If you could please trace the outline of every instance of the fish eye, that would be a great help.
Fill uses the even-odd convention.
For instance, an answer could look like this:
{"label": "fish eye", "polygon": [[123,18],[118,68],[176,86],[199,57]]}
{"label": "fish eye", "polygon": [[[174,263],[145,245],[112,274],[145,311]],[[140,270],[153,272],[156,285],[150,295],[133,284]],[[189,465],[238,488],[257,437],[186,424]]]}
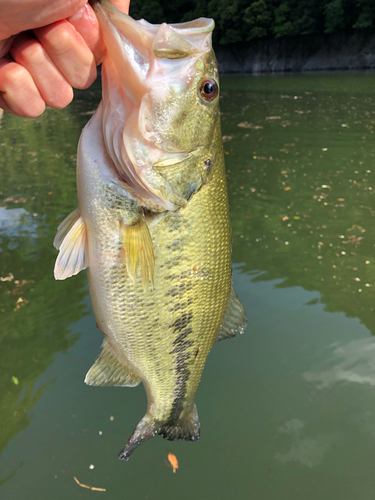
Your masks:
{"label": "fish eye", "polygon": [[215,80],[214,80],[210,78],[206,78],[201,82],[200,89],[200,93],[203,99],[207,101],[212,101],[217,97],[218,93],[218,86]]}

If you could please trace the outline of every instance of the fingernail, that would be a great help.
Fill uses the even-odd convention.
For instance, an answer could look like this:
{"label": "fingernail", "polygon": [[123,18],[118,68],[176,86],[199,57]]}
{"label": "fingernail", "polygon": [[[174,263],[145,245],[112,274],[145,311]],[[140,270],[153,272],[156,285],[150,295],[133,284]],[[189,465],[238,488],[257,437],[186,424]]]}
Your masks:
{"label": "fingernail", "polygon": [[13,36],[5,40],[0,41],[0,58],[4,57],[9,51],[15,36]]}
{"label": "fingernail", "polygon": [[96,17],[90,5],[87,3],[84,7],[79,10],[74,14],[68,18],[68,21],[76,22],[82,20],[82,18],[86,18],[86,20],[91,22],[92,23],[96,23]]}
{"label": "fingernail", "polygon": [[74,14],[68,18],[69,20],[76,21],[80,20],[84,13],[86,9],[86,6],[85,6],[80,9]]}

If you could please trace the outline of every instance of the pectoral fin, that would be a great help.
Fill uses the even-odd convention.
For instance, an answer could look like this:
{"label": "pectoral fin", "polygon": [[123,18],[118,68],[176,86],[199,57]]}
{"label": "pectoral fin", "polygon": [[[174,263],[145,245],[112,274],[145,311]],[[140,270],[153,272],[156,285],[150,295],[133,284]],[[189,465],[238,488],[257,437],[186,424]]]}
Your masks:
{"label": "pectoral fin", "polygon": [[140,268],[143,289],[147,291],[149,287],[149,282],[153,287],[154,269],[154,262],[153,245],[148,227],[143,215],[143,214],[135,225],[127,225],[121,218],[120,223],[120,229],[125,255],[127,271],[133,282],[135,282],[138,270]]}
{"label": "pectoral fin", "polygon": [[93,386],[122,386],[135,387],[142,381],[134,374],[122,363],[115,357],[107,339],[104,339],[101,351],[95,362],[88,372],[85,378],[85,384]]}
{"label": "pectoral fin", "polygon": [[54,270],[54,275],[56,280],[63,280],[77,274],[82,270],[88,268],[87,249],[87,241],[86,226],[84,221],[80,214],[79,209],[76,209],[60,224],[54,241],[54,245],[59,251]]}
{"label": "pectoral fin", "polygon": [[238,298],[236,293],[232,286],[228,304],[226,312],[224,316],[222,324],[217,337],[215,341],[219,341],[227,338],[231,338],[235,337],[236,333],[244,333],[247,323],[247,318],[242,305]]}

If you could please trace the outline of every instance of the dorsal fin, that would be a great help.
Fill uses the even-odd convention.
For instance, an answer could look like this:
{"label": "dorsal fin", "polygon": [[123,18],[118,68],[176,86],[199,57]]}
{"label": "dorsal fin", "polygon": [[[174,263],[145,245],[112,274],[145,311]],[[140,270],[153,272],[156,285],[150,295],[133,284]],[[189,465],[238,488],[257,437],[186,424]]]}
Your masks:
{"label": "dorsal fin", "polygon": [[247,318],[242,305],[237,296],[237,295],[232,286],[229,300],[226,312],[224,316],[222,324],[217,337],[215,341],[219,341],[227,338],[231,338],[235,337],[236,333],[243,334],[245,330],[247,323]]}
{"label": "dorsal fin", "polygon": [[101,351],[97,358],[85,377],[85,382],[87,385],[98,386],[122,386],[135,387],[141,382],[140,378],[134,374],[122,363],[114,355],[108,340],[104,338]]}
{"label": "dorsal fin", "polygon": [[64,220],[59,226],[54,242],[55,248],[59,249],[59,253],[55,263],[54,274],[56,280],[63,280],[76,274],[88,267],[87,250],[87,241],[86,226],[78,208],[69,215]]}

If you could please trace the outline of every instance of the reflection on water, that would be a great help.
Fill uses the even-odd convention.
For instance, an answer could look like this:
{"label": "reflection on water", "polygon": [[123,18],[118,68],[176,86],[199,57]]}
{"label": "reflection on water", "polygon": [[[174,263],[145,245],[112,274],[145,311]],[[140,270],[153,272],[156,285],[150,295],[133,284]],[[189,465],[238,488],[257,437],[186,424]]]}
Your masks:
{"label": "reflection on water", "polygon": [[301,420],[294,419],[287,422],[282,426],[278,428],[278,432],[286,434],[292,438],[292,444],[290,450],[284,453],[276,452],[274,457],[283,464],[290,462],[295,462],[308,467],[312,467],[320,464],[325,454],[331,447],[333,440],[332,435],[319,434],[313,438],[306,436],[305,425]]}
{"label": "reflection on water", "polygon": [[[0,498],[11,500],[27,495],[29,500],[78,498],[83,493],[72,479],[75,475],[81,482],[107,488],[107,499],[118,500],[125,493],[133,498],[174,499],[184,499],[258,498],[270,500],[281,497],[292,500],[324,498],[369,500],[374,494],[372,460],[375,431],[375,338],[374,302],[375,298],[375,232],[374,217],[375,165],[375,76],[371,74],[222,77],[222,113],[234,242],[234,284],[250,318],[246,335],[213,346],[196,398],[202,425],[202,439],[197,443],[167,443],[161,439],[152,440],[127,465],[115,459],[133,425],[144,413],[144,389],[91,388],[81,382],[97,353],[102,340],[88,303],[85,273],[59,283],[53,280],[53,266],[57,251],[51,246],[59,222],[76,207],[75,167],[76,149],[80,131],[100,99],[98,86],[91,92],[81,92],[68,110],[49,110],[35,121],[4,115],[0,123]],[[172,475],[162,459],[169,448],[181,462],[178,473]]]}
{"label": "reflection on water", "polygon": [[375,190],[375,94],[372,86],[375,76],[362,74],[344,76],[336,74],[330,76],[312,75],[300,75],[271,78],[224,78],[223,127],[226,136],[227,166],[235,243],[234,258],[247,272],[256,269],[266,271],[259,279],[284,279],[279,287],[302,286],[307,290],[318,290],[327,311],[344,311],[349,317],[358,317],[375,335],[375,256],[374,194]]}
{"label": "reflection on water", "polygon": [[29,424],[31,416],[29,412],[41,397],[44,387],[35,390],[35,382],[52,362],[56,351],[66,351],[76,339],[70,335],[69,325],[85,315],[85,307],[81,304],[87,292],[84,275],[74,282],[65,282],[59,288],[53,279],[52,271],[56,252],[51,245],[59,222],[76,205],[74,161],[78,134],[85,119],[76,118],[67,110],[58,114],[52,111],[46,113],[42,118],[35,120],[20,119],[6,114],[0,124],[0,201],[0,285],[0,453],[12,438]]}
{"label": "reflection on water", "polygon": [[375,343],[373,339],[365,338],[367,339],[356,340],[348,343],[343,346],[333,346],[333,352],[331,357],[325,362],[325,366],[322,369],[305,373],[304,378],[308,381],[317,383],[318,389],[329,387],[338,382],[354,382],[354,383],[375,385]]}

